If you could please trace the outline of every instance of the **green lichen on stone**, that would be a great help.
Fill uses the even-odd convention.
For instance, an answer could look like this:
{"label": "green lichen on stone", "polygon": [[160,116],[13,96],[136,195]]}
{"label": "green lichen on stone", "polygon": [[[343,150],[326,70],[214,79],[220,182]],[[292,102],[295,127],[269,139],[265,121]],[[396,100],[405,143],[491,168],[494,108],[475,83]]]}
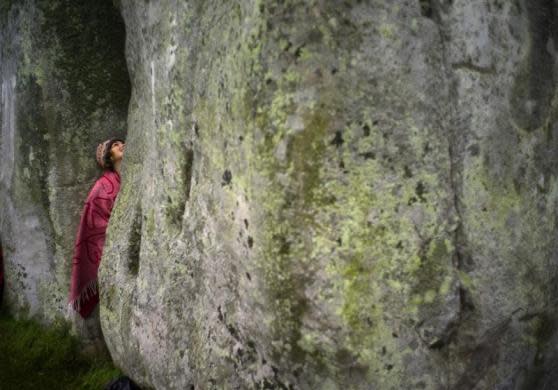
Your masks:
{"label": "green lichen on stone", "polygon": [[[328,85],[316,93],[322,98],[300,102],[295,87],[300,91],[311,74],[308,69],[291,67],[282,76],[272,78],[275,88],[269,106],[258,106],[257,128],[274,129],[265,135],[255,159],[257,170],[265,179],[269,189],[261,198],[265,208],[266,231],[256,239],[267,244],[259,255],[270,301],[274,303],[272,325],[277,339],[282,340],[277,351],[292,353],[294,342],[301,348],[296,354],[300,362],[305,354],[330,372],[335,372],[335,357],[317,334],[306,328],[299,318],[309,309],[304,294],[306,284],[312,281],[313,264],[332,257],[325,269],[333,282],[332,289],[322,291],[322,297],[334,295],[340,302],[335,313],[346,327],[343,343],[349,347],[349,353],[370,372],[384,368],[378,355],[378,340],[393,339],[386,318],[386,303],[398,302],[404,312],[413,312],[412,305],[404,306],[413,290],[405,278],[412,278],[420,258],[414,224],[406,214],[401,218],[400,211],[407,208],[406,203],[415,194],[417,186],[424,185],[433,188],[441,181],[439,174],[426,171],[412,180],[403,180],[397,175],[386,180],[383,176],[387,170],[383,163],[372,158],[358,158],[359,154],[368,156],[373,148],[378,155],[384,150],[393,155],[401,153],[394,144],[381,145],[385,139],[377,128],[371,130],[375,133],[365,138],[358,134],[361,128],[339,126],[334,107],[341,103],[335,99],[335,85]],[[426,237],[439,236],[442,241],[449,236],[442,226],[439,232],[433,231],[437,212],[435,204],[420,204],[420,209],[429,216]],[[448,294],[448,282],[441,278],[433,289],[424,290],[420,294]],[[305,48],[298,60],[318,64],[320,56]],[[450,258],[435,252],[431,260],[446,268],[451,265]],[[423,134],[416,135],[418,145],[410,144],[422,152]],[[297,130],[297,118],[304,118],[302,128]],[[402,368],[397,366],[392,383],[397,383],[397,374]],[[280,40],[279,44],[285,51],[289,43]],[[393,363],[400,362],[402,354],[392,358]],[[341,136],[340,147],[331,140]],[[387,384],[389,380],[383,377],[375,382]],[[340,159],[344,163],[343,174],[338,167]],[[406,125],[420,131],[410,120]],[[407,246],[403,251],[398,247],[402,242]],[[390,350],[395,350],[396,346],[385,343]],[[375,119],[367,119],[369,129]],[[425,199],[431,200],[432,194],[424,194]],[[329,22],[328,29],[337,25]]]}
{"label": "green lichen on stone", "polygon": [[447,240],[436,240],[430,242],[427,247],[425,253],[420,254],[420,262],[414,271],[413,284],[413,290],[419,297],[423,294],[422,299],[427,303],[432,303],[432,296],[427,300],[427,295],[442,293],[444,295],[448,292],[446,279],[448,272],[448,259],[450,259],[451,253],[450,249],[451,245]]}

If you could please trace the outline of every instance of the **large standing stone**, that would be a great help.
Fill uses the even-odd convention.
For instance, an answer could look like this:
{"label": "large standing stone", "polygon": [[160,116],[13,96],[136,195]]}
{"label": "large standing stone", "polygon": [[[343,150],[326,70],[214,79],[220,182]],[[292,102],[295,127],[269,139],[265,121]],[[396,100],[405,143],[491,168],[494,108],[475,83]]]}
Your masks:
{"label": "large standing stone", "polygon": [[414,1],[175,1],[143,2],[121,0],[127,31],[127,58],[133,86],[123,187],[109,230],[109,239],[101,269],[102,319],[108,344],[117,362],[138,381],[159,388],[299,388],[428,389],[543,388],[557,360],[555,344],[557,255],[554,237],[557,193],[556,169],[554,9],[551,1],[522,2]]}
{"label": "large standing stone", "polygon": [[7,304],[14,314],[29,315],[46,322],[65,315],[74,241],[83,203],[97,174],[94,157],[96,144],[110,136],[125,136],[130,86],[124,56],[124,23],[111,1],[27,0],[18,2],[0,1],[0,69],[2,88],[0,115],[1,126],[0,143],[0,242],[4,250]]}

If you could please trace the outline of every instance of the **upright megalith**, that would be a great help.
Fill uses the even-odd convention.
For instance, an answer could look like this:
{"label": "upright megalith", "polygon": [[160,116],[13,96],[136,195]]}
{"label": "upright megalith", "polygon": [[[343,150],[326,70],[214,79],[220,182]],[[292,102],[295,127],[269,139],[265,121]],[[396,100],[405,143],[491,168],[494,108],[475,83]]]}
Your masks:
{"label": "upright megalith", "polygon": [[95,164],[95,148],[98,142],[111,136],[125,136],[130,86],[124,54],[125,27],[119,12],[110,1],[27,0],[15,2],[0,1],[0,68],[2,91],[0,114],[1,131],[0,140],[0,238],[4,246],[6,277],[5,301],[11,313],[34,316],[46,322],[65,315],[69,283],[73,243],[82,206],[88,191],[98,173]]}
{"label": "upright megalith", "polygon": [[122,190],[113,215],[101,270],[101,315],[109,348],[118,364],[138,381],[159,388],[359,388],[366,389],[439,388],[543,388],[551,379],[558,359],[555,333],[558,265],[555,220],[558,189],[556,175],[556,101],[553,1],[484,2],[402,1],[176,1],[142,2],[122,0],[120,4],[127,30],[126,56],[132,82],[128,145]]}

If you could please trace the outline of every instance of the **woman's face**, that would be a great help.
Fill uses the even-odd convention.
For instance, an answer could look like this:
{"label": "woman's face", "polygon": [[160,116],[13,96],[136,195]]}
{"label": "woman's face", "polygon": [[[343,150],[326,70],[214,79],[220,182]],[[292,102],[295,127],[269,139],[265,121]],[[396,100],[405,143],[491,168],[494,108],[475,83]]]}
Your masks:
{"label": "woman's face", "polygon": [[117,141],[112,144],[111,149],[111,159],[113,162],[117,162],[122,160],[124,152],[125,146],[124,142],[119,141]]}

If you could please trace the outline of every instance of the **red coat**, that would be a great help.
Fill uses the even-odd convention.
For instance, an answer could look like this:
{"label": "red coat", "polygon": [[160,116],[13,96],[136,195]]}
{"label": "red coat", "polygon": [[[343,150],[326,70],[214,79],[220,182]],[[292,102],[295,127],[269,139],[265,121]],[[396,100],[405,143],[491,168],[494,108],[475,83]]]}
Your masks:
{"label": "red coat", "polygon": [[69,305],[84,318],[88,317],[99,301],[97,274],[100,263],[106,235],[106,231],[113,206],[120,188],[120,175],[116,172],[107,170],[94,184],[86,200],[82,214],[75,244],[72,265],[71,285],[69,295]]}

